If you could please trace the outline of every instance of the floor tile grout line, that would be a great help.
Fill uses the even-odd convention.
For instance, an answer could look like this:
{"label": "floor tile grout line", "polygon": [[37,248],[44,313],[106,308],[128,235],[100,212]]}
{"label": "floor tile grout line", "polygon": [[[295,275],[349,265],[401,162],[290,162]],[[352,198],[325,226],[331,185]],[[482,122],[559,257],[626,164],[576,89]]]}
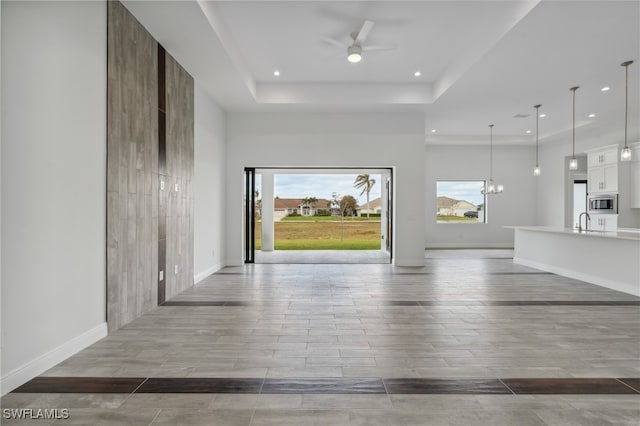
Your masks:
{"label": "floor tile grout line", "polygon": [[499,380],[501,384],[502,382],[502,385],[506,387],[510,392],[512,392],[513,395],[517,395],[501,378],[497,378],[498,382]]}
{"label": "floor tile grout line", "polygon": [[160,408],[154,417],[149,424],[149,426],[152,426],[153,424],[158,418],[162,412],[162,410],[164,409]]}
{"label": "floor tile grout line", "polygon": [[149,377],[145,378],[144,379],[131,393],[131,395],[136,394],[139,389],[149,380]]}
{"label": "floor tile grout line", "polygon": [[613,379],[619,382],[628,387],[637,393],[640,394],[640,390],[637,389],[630,385],[626,383],[622,380],[618,378],[615,378]]}

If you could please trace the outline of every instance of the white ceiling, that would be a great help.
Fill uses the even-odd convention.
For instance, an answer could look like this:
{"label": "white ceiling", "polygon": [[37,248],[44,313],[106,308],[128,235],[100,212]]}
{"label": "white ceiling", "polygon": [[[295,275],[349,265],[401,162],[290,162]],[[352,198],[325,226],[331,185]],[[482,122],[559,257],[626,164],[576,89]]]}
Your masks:
{"label": "white ceiling", "polygon": [[[571,129],[571,86],[577,85],[576,116],[578,126],[591,126],[601,132],[623,123],[624,99],[624,69],[619,63],[629,59],[636,61],[630,68],[630,125],[637,130],[639,109],[640,2],[634,1],[203,1],[124,1],[125,5],[226,111],[425,111],[426,120],[425,139],[432,143],[454,142],[461,143],[487,138],[487,125],[494,122],[497,141],[532,143],[533,135],[524,132],[535,127],[534,104],[539,103],[548,116],[540,121],[541,138],[562,134]],[[349,32],[358,30],[366,19],[376,22],[365,44],[397,46],[395,50],[364,52],[361,64],[349,64],[342,49],[322,41],[323,36],[349,43]],[[531,114],[527,119],[512,118],[516,114]],[[612,87],[608,93],[599,91],[605,85]],[[417,69],[423,74],[418,78],[412,75]],[[281,76],[272,75],[277,68]]]}

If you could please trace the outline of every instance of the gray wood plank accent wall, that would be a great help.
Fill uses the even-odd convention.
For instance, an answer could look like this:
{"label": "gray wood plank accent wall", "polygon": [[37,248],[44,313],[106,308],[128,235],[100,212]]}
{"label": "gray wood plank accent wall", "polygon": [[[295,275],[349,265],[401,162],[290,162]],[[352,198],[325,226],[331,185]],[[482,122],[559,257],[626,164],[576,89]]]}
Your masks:
{"label": "gray wood plank accent wall", "polygon": [[170,55],[166,53],[166,81],[166,170],[169,187],[166,214],[166,267],[168,271],[166,275],[166,301],[193,284],[193,193],[192,188],[194,157],[194,80]]}
{"label": "gray wood plank accent wall", "polygon": [[[118,329],[158,305],[158,217],[160,193],[167,197],[167,252],[172,254],[167,259],[168,278],[167,299],[193,283],[193,198],[191,188],[193,169],[193,79],[167,54],[167,84],[171,86],[171,93],[167,97],[167,159],[169,179],[164,191],[160,191],[158,163],[158,67],[157,42],[119,1],[108,1],[108,10],[107,205],[107,322],[110,331]],[[177,193],[172,192],[174,180],[179,186]],[[178,274],[174,274],[174,264],[178,264]]]}

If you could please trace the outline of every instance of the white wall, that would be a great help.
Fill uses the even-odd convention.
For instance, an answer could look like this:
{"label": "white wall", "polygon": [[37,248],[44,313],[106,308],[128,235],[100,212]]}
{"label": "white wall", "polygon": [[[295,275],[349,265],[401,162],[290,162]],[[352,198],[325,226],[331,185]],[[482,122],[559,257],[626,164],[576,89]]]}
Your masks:
{"label": "white wall", "polygon": [[242,223],[243,167],[329,167],[394,168],[395,192],[396,205],[394,211],[394,256],[396,265],[411,266],[420,266],[424,264],[424,248],[423,233],[425,228],[424,201],[424,113],[345,113],[341,114],[285,113],[228,113],[227,130],[227,253],[226,263],[232,265],[240,264],[243,258]]}
{"label": "white wall", "polygon": [[[568,171],[566,165],[566,157],[571,155],[571,134],[569,133],[543,141],[540,146],[540,164],[543,171],[537,191],[538,207],[537,206],[538,225],[544,226],[565,227],[565,206],[568,202],[566,195],[566,183],[569,179]],[[629,162],[619,162],[618,227],[623,228],[640,228],[640,209],[630,209],[631,178]],[[621,148],[624,144],[623,127],[614,132],[599,131],[595,126],[587,126],[576,129],[576,154],[582,153],[586,150],[601,147],[618,143]],[[628,141],[632,142],[640,140],[640,135],[636,126],[630,126]]]}
{"label": "white wall", "polygon": [[2,70],[2,248],[2,394],[10,390],[106,335],[105,309],[106,147],[106,8],[105,2],[12,2],[2,1]]}
{"label": "white wall", "polygon": [[224,113],[196,82],[195,90],[194,169],[194,194],[195,199],[194,218],[194,281],[197,282],[224,266],[225,210],[225,133],[226,119]]}
{"label": "white wall", "polygon": [[494,181],[505,186],[503,194],[487,196],[487,224],[451,223],[436,223],[436,181],[441,180],[489,180],[489,146],[439,145],[426,145],[426,228],[425,247],[433,248],[513,247],[513,230],[503,228],[509,225],[534,225],[536,221],[535,201],[537,181],[533,174],[535,163],[535,148],[530,146],[519,147],[513,146],[493,146]]}

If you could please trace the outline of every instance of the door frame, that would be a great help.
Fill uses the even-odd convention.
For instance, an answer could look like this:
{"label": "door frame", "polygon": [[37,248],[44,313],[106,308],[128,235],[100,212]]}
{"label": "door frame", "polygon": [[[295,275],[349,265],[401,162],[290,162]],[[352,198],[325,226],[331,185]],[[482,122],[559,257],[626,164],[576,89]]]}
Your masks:
{"label": "door frame", "polygon": [[288,170],[303,171],[308,170],[311,175],[313,170],[352,171],[377,170],[389,172],[385,182],[380,185],[387,185],[387,226],[386,245],[389,256],[389,263],[392,264],[394,259],[393,242],[394,229],[393,212],[393,206],[395,201],[394,186],[394,167],[389,166],[383,167],[338,167],[281,167],[253,166],[244,168],[244,213],[244,263],[255,263],[255,229],[256,225],[255,216],[255,182],[256,170],[264,169],[267,170]]}

